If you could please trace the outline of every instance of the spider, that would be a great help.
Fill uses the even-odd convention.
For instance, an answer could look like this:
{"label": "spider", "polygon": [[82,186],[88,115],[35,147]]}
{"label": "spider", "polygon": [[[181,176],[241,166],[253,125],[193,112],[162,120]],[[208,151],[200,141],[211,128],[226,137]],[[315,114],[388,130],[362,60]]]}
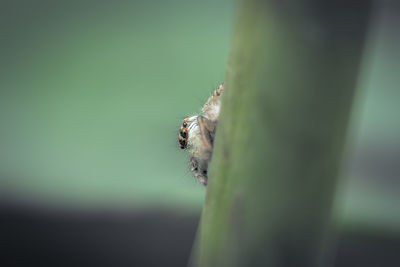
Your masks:
{"label": "spider", "polygon": [[202,114],[188,117],[184,119],[179,132],[178,142],[181,149],[187,149],[189,153],[191,170],[196,179],[204,185],[207,185],[208,178],[207,173],[208,165],[211,159],[213,148],[213,144],[220,111],[221,101],[221,96],[224,90],[223,84],[216,89],[206,102],[202,108]]}

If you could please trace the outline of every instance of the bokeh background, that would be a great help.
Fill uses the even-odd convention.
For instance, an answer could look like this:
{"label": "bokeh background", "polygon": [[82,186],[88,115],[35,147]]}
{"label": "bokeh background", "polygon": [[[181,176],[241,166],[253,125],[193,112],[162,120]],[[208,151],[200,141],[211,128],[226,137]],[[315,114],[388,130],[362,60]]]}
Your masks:
{"label": "bokeh background", "polygon": [[[184,266],[188,260],[205,194],[205,188],[195,181],[188,169],[188,157],[177,147],[177,132],[183,117],[197,113],[214,88],[223,82],[235,18],[236,2],[231,0],[111,1],[0,0],[0,229],[3,266],[30,265],[103,266],[160,266]],[[388,264],[395,263],[400,233],[400,107],[400,62],[399,8],[395,1],[383,1],[375,9],[359,80],[359,88],[353,111],[348,140],[335,206],[335,221],[341,233],[338,266],[354,266],[364,260],[366,265],[385,258]],[[364,257],[373,250],[373,260]]]}

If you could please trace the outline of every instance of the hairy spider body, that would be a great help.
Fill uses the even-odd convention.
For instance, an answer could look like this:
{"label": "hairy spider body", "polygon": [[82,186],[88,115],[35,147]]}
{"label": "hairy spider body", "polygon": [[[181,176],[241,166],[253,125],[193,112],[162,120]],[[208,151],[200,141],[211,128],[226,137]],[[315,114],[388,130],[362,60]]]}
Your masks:
{"label": "hairy spider body", "polygon": [[184,119],[179,132],[178,142],[182,150],[183,149],[187,149],[190,156],[190,160],[191,170],[196,179],[206,186],[208,178],[207,172],[209,161],[211,160],[213,148],[213,144],[216,130],[221,106],[221,95],[225,89],[221,84],[213,93],[203,106],[201,115],[192,116]]}

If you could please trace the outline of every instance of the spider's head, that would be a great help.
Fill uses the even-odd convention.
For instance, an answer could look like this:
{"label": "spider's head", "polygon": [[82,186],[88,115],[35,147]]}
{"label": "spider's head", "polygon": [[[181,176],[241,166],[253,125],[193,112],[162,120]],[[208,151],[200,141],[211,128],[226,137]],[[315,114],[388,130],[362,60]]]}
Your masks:
{"label": "spider's head", "polygon": [[197,116],[192,116],[184,119],[179,131],[178,143],[179,143],[181,149],[183,149],[187,148],[190,131],[197,123]]}

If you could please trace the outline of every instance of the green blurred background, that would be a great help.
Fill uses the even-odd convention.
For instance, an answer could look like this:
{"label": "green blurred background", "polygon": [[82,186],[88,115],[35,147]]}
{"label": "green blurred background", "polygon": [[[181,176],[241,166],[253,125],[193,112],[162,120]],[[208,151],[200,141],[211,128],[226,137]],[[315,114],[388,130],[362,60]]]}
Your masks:
{"label": "green blurred background", "polygon": [[184,117],[199,112],[202,105],[216,86],[223,81],[231,33],[233,6],[231,1],[81,1],[43,1],[13,1],[2,3],[0,20],[3,27],[1,35],[0,157],[1,193],[46,205],[66,205],[77,207],[146,208],[151,205],[200,210],[206,189],[195,182],[188,169],[188,158],[177,146],[178,129]]}
{"label": "green blurred background", "polygon": [[[188,168],[188,157],[177,147],[177,132],[182,118],[200,111],[201,106],[216,86],[223,81],[234,22],[235,2],[227,0],[219,1],[143,1],[76,1],[25,0],[21,1],[0,1],[0,194],[3,200],[53,207],[57,209],[99,209],[132,210],[161,209],[199,213],[205,194],[205,188],[195,181]],[[400,231],[400,185],[399,98],[399,35],[395,33],[400,25],[390,8],[380,8],[375,14],[365,54],[350,130],[350,136],[335,208],[337,222]]]}

